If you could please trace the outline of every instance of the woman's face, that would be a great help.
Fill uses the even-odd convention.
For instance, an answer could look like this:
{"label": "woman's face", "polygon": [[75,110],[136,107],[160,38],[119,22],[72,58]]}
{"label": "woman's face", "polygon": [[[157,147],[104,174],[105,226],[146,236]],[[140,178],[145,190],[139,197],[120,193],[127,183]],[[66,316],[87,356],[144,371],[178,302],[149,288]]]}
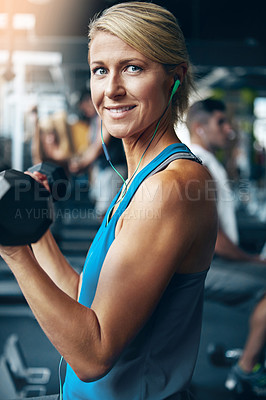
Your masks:
{"label": "woman's face", "polygon": [[130,137],[134,135],[139,135],[149,128],[154,129],[154,123],[159,120],[166,108],[170,97],[171,87],[174,81],[166,72],[163,66],[159,63],[152,61],[117,37],[108,33],[102,32],[98,32],[93,39],[90,45],[89,60],[91,71],[91,89],[92,99],[96,109],[109,133],[115,137],[124,138]]}

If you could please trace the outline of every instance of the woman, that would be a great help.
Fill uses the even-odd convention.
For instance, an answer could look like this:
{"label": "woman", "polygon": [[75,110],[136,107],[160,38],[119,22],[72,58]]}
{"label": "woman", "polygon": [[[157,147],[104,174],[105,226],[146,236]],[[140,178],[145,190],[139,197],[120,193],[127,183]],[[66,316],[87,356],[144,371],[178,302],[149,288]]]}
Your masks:
{"label": "woman", "polygon": [[[105,128],[112,136],[122,139],[128,166],[128,179],[109,208],[87,256],[82,277],[77,275],[62,256],[49,232],[37,243],[32,246],[34,254],[26,247],[2,248],[1,253],[13,271],[34,313],[45,333],[68,363],[63,396],[64,400],[85,399],[131,400],[148,399],[188,399],[188,387],[196,360],[201,326],[204,281],[211,261],[216,237],[216,213],[215,202],[206,191],[210,176],[202,165],[178,139],[173,125],[186,109],[191,80],[189,62],[182,34],[173,15],[163,8],[151,3],[130,2],[113,6],[92,22],[90,28],[89,62],[91,70],[91,90],[93,102]],[[44,178],[36,173],[36,178]]]}
{"label": "woman", "polygon": [[32,157],[34,164],[46,161],[52,162],[62,166],[67,174],[68,172],[68,159],[74,154],[74,148],[71,137],[69,127],[67,123],[65,112],[56,112],[52,116],[46,117],[36,121],[36,129],[32,144]]}
{"label": "woman", "polygon": [[[90,191],[89,195],[94,204],[94,211],[101,221],[102,220],[113,198],[117,193],[117,191],[121,185],[121,178],[108,163],[104,155],[101,138],[101,122],[99,117],[92,102],[90,91],[87,90],[82,93],[81,98],[79,103],[79,107],[83,114],[84,120],[90,121],[89,137],[90,141],[87,149],[69,161],[69,169],[71,173],[78,174],[86,169],[89,171]],[[121,140],[115,138],[106,131],[103,134],[104,140],[112,159],[112,163],[122,176],[126,177],[126,164],[125,157]]]}

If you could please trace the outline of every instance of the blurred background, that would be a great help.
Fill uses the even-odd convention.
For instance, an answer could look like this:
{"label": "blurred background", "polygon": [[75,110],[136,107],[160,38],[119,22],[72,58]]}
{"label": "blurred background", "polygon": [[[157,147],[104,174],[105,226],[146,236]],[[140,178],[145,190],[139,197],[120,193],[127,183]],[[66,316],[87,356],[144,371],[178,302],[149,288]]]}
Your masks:
{"label": "blurred background", "polygon": [[[2,0],[0,4],[0,170],[11,166],[22,171],[32,163],[32,141],[35,130],[36,118],[41,119],[58,112],[65,113],[66,123],[72,127],[79,120],[78,100],[85,87],[89,87],[89,71],[87,61],[87,26],[89,20],[95,13],[116,2],[111,0]],[[240,0],[225,0],[215,3],[211,0],[189,0],[185,2],[170,0],[156,2],[165,6],[176,15],[186,38],[190,55],[194,68],[199,98],[214,96],[225,101],[233,124],[235,133],[230,151],[234,152],[235,162],[228,166],[230,176],[235,179],[236,175],[249,180],[261,189],[265,188],[266,104],[265,96],[266,86],[266,33],[264,17],[266,6],[264,0],[255,0],[247,6]],[[74,137],[66,150],[66,156],[72,155],[83,145],[75,142]],[[180,132],[181,138],[186,141],[186,132]],[[220,155],[227,164],[226,153]],[[263,214],[261,218],[265,219],[265,211],[258,207]],[[253,203],[253,211],[257,207]]]}
{"label": "blurred background", "polygon": [[[88,119],[84,118],[80,105],[81,94],[89,87],[90,76],[87,60],[87,28],[89,19],[97,12],[120,1],[104,0],[1,0],[0,5],[0,171],[11,168],[23,171],[33,164],[42,160],[45,147],[54,146],[57,161],[65,167],[67,159],[81,155],[92,139],[88,137]],[[233,127],[233,133],[229,144],[225,150],[219,152],[217,156],[227,170],[236,205],[241,248],[254,253],[263,251],[266,234],[266,31],[265,19],[266,5],[265,0],[254,0],[248,3],[238,0],[166,0],[153,2],[164,6],[175,14],[184,33],[194,70],[197,90],[190,102],[212,96],[223,101],[227,104],[228,115]],[[25,383],[15,379],[14,394],[26,395],[58,392],[58,378],[57,367],[59,356],[39,329],[21,294],[20,290],[3,261],[0,264],[0,354],[4,353],[7,340],[14,333],[18,335],[27,365],[50,369],[52,373],[49,382],[33,383],[35,392],[25,390]],[[243,346],[247,331],[247,317],[239,309],[206,301],[201,348],[192,387],[198,400],[223,400],[231,398],[224,388],[224,382],[228,369],[215,367],[209,362],[207,354],[208,343],[219,340],[228,346]],[[72,178],[71,171],[67,170],[69,177],[79,184],[79,196],[69,197],[65,203],[57,206],[57,219],[52,229],[63,252],[77,270],[81,270],[88,247],[101,221],[94,212],[94,202],[86,193],[90,185],[87,170]],[[189,138],[185,126],[178,126],[178,135],[189,146]],[[37,126],[51,134],[40,149],[40,131]]]}

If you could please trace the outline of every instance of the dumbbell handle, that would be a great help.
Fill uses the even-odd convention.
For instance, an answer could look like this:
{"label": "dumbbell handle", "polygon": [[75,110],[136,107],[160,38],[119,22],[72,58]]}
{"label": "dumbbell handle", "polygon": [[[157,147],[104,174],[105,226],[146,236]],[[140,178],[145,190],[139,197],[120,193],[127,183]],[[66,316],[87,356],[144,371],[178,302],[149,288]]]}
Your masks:
{"label": "dumbbell handle", "polygon": [[62,200],[65,199],[67,193],[69,188],[69,182],[67,177],[63,168],[51,162],[43,162],[32,166],[27,170],[32,173],[36,171],[46,175],[51,194],[54,201]]}

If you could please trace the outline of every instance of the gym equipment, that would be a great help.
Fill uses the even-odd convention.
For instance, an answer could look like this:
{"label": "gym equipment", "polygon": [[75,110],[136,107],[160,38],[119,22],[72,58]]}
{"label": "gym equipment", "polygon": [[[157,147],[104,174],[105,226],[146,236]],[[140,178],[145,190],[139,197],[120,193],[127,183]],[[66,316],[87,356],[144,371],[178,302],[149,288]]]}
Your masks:
{"label": "gym equipment", "polygon": [[24,380],[28,384],[33,384],[44,385],[48,383],[50,378],[51,372],[48,368],[40,367],[28,367],[24,354],[20,345],[18,336],[15,334],[11,334],[7,339],[4,348],[4,356],[15,379],[19,380]]}
{"label": "gym equipment", "polygon": [[[224,345],[220,343],[210,343],[207,348],[207,353],[209,360],[211,364],[217,367],[229,367],[229,372],[225,381],[225,388],[230,392],[234,399],[239,400],[266,400],[266,396],[262,392],[255,393],[255,391],[249,383],[248,381],[237,378],[230,368],[237,363],[243,352],[243,349],[237,348],[226,349]],[[262,363],[266,364],[266,357],[262,359]]]}
{"label": "gym equipment", "polygon": [[41,173],[47,176],[48,184],[49,184],[50,192],[54,201],[65,200],[68,193],[70,187],[68,179],[63,168],[53,163],[49,162],[43,162],[32,166],[27,170],[32,173],[36,171]]}
{"label": "gym equipment", "polygon": [[3,245],[23,245],[33,243],[39,240],[51,224],[53,220],[53,215],[52,198],[49,192],[43,186],[30,176],[15,170],[8,170],[0,173],[0,243]]}
{"label": "gym equipment", "polygon": [[226,350],[224,345],[219,343],[210,343],[207,348],[207,354],[209,359],[211,363],[212,364],[218,367],[227,367],[231,366],[236,363],[241,356],[243,351],[242,349],[238,348],[228,349]]}
{"label": "gym equipment", "polygon": [[31,172],[38,171],[46,175],[51,192],[45,189],[45,187],[30,176],[14,169],[4,171],[0,173],[0,244],[9,246],[24,245],[37,242],[42,236],[53,222],[54,213],[53,210],[53,200],[57,201],[65,196],[68,188],[67,179],[63,169],[50,163],[42,163],[28,170]]}
{"label": "gym equipment", "polygon": [[24,398],[34,396],[41,396],[46,394],[46,388],[42,385],[25,385],[22,389],[18,389],[15,384],[13,377],[8,365],[7,361],[4,356],[0,356],[0,377],[1,375],[0,384],[0,398],[7,400],[12,400],[16,398]]}

